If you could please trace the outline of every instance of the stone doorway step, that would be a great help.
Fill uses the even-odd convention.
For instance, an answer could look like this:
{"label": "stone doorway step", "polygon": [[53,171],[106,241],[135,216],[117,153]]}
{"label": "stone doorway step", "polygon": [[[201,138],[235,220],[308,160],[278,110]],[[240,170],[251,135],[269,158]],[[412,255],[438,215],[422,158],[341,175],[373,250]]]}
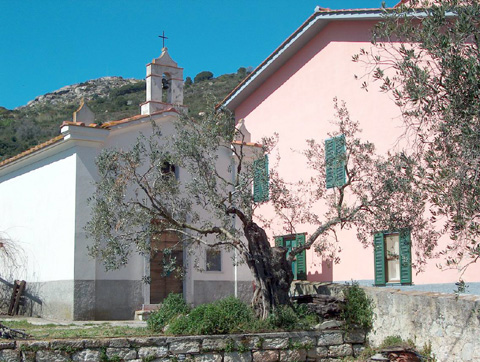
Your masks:
{"label": "stone doorway step", "polygon": [[151,313],[157,310],[158,310],[161,305],[162,304],[144,304],[143,306],[142,304],[142,309],[140,310],[135,311],[134,320],[145,321],[146,321]]}

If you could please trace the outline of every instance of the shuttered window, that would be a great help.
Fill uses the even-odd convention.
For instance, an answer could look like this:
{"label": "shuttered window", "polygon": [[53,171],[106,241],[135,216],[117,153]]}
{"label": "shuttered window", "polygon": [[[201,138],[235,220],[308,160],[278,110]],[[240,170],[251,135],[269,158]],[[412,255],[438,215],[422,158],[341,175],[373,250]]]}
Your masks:
{"label": "shuttered window", "polygon": [[408,285],[412,283],[411,243],[410,232],[408,229],[404,229],[399,232],[382,232],[374,234],[374,253],[375,285],[378,286],[386,285],[388,283],[399,283],[403,285]]}
{"label": "shuttered window", "polygon": [[345,165],[346,161],[346,144],[344,134],[339,136],[335,137],[325,140],[325,153],[326,175],[326,187],[327,189],[336,187],[340,187],[346,184],[346,179]]}
{"label": "shuttered window", "polygon": [[[288,249],[287,257],[292,249],[305,244],[305,234],[294,234],[292,235],[280,236],[275,238],[275,242],[276,246],[284,247]],[[294,280],[306,280],[307,278],[306,253],[305,249],[301,253],[297,254],[295,259],[292,263],[292,271],[294,276]]]}
{"label": "shuttered window", "polygon": [[254,175],[253,184],[253,198],[255,202],[264,202],[269,200],[269,178],[268,161],[268,157],[266,154],[264,157],[254,161],[253,166]]}

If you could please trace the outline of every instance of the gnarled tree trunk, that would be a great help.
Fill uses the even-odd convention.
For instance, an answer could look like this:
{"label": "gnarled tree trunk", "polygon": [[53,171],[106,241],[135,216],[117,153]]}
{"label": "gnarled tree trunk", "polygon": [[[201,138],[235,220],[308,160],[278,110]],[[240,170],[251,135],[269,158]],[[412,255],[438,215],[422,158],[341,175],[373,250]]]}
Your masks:
{"label": "gnarled tree trunk", "polygon": [[291,262],[286,259],[287,249],[280,247],[272,247],[264,230],[239,210],[233,207],[226,210],[227,214],[234,214],[239,217],[243,225],[244,234],[248,242],[248,252],[241,252],[242,256],[249,267],[255,280],[255,289],[252,301],[252,305],[256,312],[258,317],[264,319],[279,306],[290,304],[289,292],[293,277]]}
{"label": "gnarled tree trunk", "polygon": [[256,288],[255,289],[252,304],[258,316],[264,319],[279,306],[290,304],[289,293],[290,286],[293,280],[293,274],[291,264],[286,258],[287,250],[284,248],[271,246],[264,230],[252,221],[247,221],[244,225],[244,232],[248,242],[249,255],[247,258],[247,263],[255,279]]}

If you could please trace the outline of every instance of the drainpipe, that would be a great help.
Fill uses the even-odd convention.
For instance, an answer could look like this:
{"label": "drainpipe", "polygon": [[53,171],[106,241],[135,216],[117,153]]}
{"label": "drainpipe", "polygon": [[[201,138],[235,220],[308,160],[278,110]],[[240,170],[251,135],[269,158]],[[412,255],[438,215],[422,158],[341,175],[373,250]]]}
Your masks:
{"label": "drainpipe", "polygon": [[[237,250],[238,249],[234,248],[234,294],[235,298],[238,298],[238,278],[237,271],[238,273],[237,266]],[[235,185],[236,172],[235,161],[234,153],[232,152],[231,160],[232,178],[232,184]],[[235,230],[236,224],[236,218],[235,214],[232,214],[232,226]],[[235,190],[235,189],[233,189],[232,193],[232,197]]]}

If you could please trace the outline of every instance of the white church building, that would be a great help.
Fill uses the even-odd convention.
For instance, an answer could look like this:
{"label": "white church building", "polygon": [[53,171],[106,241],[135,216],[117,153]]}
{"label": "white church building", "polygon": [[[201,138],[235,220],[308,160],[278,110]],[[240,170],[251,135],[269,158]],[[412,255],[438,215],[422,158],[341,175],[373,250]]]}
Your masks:
{"label": "white church building", "polygon": [[[27,280],[27,299],[33,314],[56,319],[75,320],[87,320],[132,319],[135,311],[146,305],[159,303],[169,292],[182,292],[189,303],[197,304],[237,293],[243,295],[251,293],[251,277],[246,267],[234,266],[228,253],[214,254],[215,260],[207,263],[207,252],[200,256],[210,270],[201,272],[193,268],[186,250],[175,250],[187,271],[183,279],[163,275],[155,261],[140,255],[134,255],[126,267],[119,270],[106,272],[102,262],[89,256],[87,246],[93,242],[86,237],[84,228],[90,217],[91,210],[87,200],[92,195],[97,174],[95,159],[101,150],[107,148],[129,148],[141,133],[147,135],[152,132],[152,120],[162,127],[162,133],[173,132],[172,122],[187,108],[183,105],[183,70],[171,59],[165,47],[160,56],[147,65],[147,83],[146,102],[141,105],[141,114],[129,118],[97,125],[92,112],[84,105],[75,113],[72,122],[64,122],[59,136],[0,163],[0,231],[18,246],[19,252],[18,267],[11,269],[0,265],[0,281],[4,286],[16,279]],[[159,242],[168,247],[174,240],[166,234]],[[177,178],[186,177],[179,168],[175,170]],[[151,277],[151,284],[144,283],[144,276]],[[168,89],[162,85],[167,79]]]}

